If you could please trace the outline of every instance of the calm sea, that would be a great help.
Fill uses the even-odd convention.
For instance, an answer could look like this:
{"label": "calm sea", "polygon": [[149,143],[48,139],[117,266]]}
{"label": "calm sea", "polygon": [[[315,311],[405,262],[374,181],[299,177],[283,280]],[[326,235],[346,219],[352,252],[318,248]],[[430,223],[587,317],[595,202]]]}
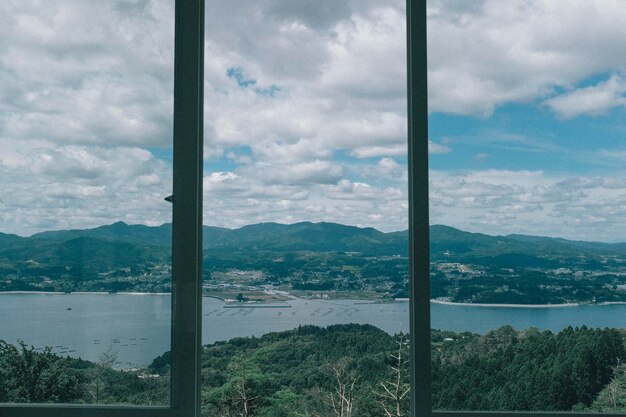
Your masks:
{"label": "calm sea", "polygon": [[[13,343],[21,340],[38,348],[50,345],[56,353],[96,361],[98,356],[110,347],[118,354],[118,367],[127,368],[149,364],[152,359],[170,349],[170,295],[77,294],[63,295],[41,294],[0,294],[0,339]],[[205,344],[237,337],[265,334],[269,332],[293,329],[302,323],[323,326],[340,323],[370,323],[392,334],[408,328],[408,302],[377,303],[349,300],[291,300],[284,308],[225,308],[222,301],[212,298],[203,298],[203,340]],[[626,328],[626,305],[593,305],[553,308],[505,308],[431,304],[432,328],[483,333],[509,323],[519,329],[533,327],[558,331],[570,325],[575,326]]]}

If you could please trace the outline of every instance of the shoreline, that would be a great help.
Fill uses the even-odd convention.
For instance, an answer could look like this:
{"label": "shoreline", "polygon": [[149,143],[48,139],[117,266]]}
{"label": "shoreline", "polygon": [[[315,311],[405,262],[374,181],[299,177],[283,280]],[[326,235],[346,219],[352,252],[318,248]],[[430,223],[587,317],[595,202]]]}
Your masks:
{"label": "shoreline", "polygon": [[6,294],[9,295],[31,294],[55,295],[63,295],[67,294],[63,292],[43,291],[0,291],[0,295]]}
{"label": "shoreline", "polygon": [[147,295],[170,296],[172,293],[156,292],[115,292],[113,293],[98,291],[91,292],[87,291],[66,292],[52,291],[0,291],[0,295],[21,295],[26,294],[49,295],[124,295],[143,296]]}
{"label": "shoreline", "polygon": [[[481,303],[455,302],[438,299],[430,299],[430,304],[435,304],[455,306],[474,307],[511,308],[538,309],[547,308],[565,308],[570,307],[595,306],[626,305],[626,301],[610,301],[595,303],[587,303],[589,302],[577,303],[547,304],[537,304]],[[0,296],[5,295],[26,295],[30,294],[45,295],[114,295],[137,296],[171,296],[171,293],[159,292],[114,292],[116,293],[79,291],[67,293],[56,291],[25,291],[0,291]],[[392,300],[380,300],[358,299],[363,304],[377,304],[399,302],[408,302],[409,298],[401,298]],[[227,303],[229,300],[216,296],[203,294],[202,298],[212,298]]]}
{"label": "shoreline", "polygon": [[226,299],[217,296],[211,295],[204,295],[203,293],[202,297],[205,298],[211,298],[219,300],[226,303]]}
{"label": "shoreline", "polygon": [[[510,304],[496,303],[492,304],[488,303],[478,303],[456,302],[435,299],[431,299],[429,303],[438,304],[456,306],[483,307],[506,308],[554,308],[577,307],[581,306],[583,304],[575,303],[551,304]],[[604,303],[598,303],[596,304],[587,304],[590,305],[604,305]]]}
{"label": "shoreline", "polygon": [[[135,295],[139,296],[150,295],[167,296],[171,296],[171,293],[159,292],[118,292],[116,293],[105,293],[108,295],[116,295],[114,294],[121,295]],[[91,294],[88,292],[82,292],[79,294]]]}

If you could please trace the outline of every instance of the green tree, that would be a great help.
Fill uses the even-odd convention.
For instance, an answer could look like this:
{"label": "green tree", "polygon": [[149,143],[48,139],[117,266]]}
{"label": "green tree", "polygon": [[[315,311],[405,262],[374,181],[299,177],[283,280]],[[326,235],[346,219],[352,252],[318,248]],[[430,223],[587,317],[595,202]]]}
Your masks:
{"label": "green tree", "polygon": [[83,379],[80,373],[68,366],[68,361],[53,354],[49,347],[40,352],[35,351],[33,346],[29,347],[20,340],[19,348],[0,340],[0,402],[36,402],[43,403],[47,402],[64,403],[75,402],[83,396]]}

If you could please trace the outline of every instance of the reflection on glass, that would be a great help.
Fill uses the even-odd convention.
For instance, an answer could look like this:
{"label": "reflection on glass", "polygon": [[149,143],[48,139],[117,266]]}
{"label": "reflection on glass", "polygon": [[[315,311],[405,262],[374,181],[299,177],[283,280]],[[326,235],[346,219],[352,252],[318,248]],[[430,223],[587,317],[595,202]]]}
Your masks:
{"label": "reflection on glass", "polygon": [[119,404],[169,404],[170,305],[171,277],[171,207],[163,198],[171,193],[173,46],[173,1],[105,1],[57,0],[44,2],[4,1],[0,6],[0,206],[0,402]]}
{"label": "reflection on glass", "polygon": [[430,127],[431,278],[433,382],[433,408],[448,410],[536,410],[626,412],[626,370],[624,366],[626,331],[626,247],[625,242],[623,161],[624,143],[623,42],[615,35],[625,29],[626,13],[618,2],[569,2],[531,1],[458,3],[436,0],[428,1]]}
{"label": "reflection on glass", "polygon": [[408,329],[407,246],[405,3],[392,1],[362,2],[338,1],[303,2],[283,1],[264,2],[208,0],[206,28],[205,208],[203,334],[203,411],[205,415],[303,415],[380,416],[388,409],[408,414],[408,361],[406,335]]}

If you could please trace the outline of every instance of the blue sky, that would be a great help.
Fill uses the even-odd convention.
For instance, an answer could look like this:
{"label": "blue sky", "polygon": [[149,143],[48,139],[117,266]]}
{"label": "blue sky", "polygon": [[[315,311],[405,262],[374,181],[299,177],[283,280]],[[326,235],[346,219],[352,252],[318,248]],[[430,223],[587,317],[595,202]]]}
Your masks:
{"label": "blue sky", "polygon": [[[428,2],[431,222],[489,234],[523,233],[605,241],[626,241],[626,77],[626,9],[620,0],[544,0],[476,1],[434,0]],[[234,228],[257,222],[331,221],[392,231],[407,227],[405,0],[275,0],[213,0],[207,4],[205,57],[205,224]],[[120,220],[155,225],[171,220],[170,206],[161,199],[171,192],[171,127],[173,64],[173,2],[169,0],[113,0],[109,2],[50,0],[45,11],[28,1],[3,1],[0,8],[0,176],[0,231],[27,234],[48,229],[91,227]]]}
{"label": "blue sky", "polygon": [[453,148],[454,152],[431,157],[431,167],[435,169],[453,170],[488,169],[540,170],[557,174],[569,174],[576,175],[613,173],[615,167],[624,166],[625,162],[606,154],[626,150],[626,113],[623,108],[616,108],[599,115],[586,115],[564,120],[540,103],[508,104],[498,108],[487,118],[441,113],[431,114],[429,121],[429,131],[432,138]]}

